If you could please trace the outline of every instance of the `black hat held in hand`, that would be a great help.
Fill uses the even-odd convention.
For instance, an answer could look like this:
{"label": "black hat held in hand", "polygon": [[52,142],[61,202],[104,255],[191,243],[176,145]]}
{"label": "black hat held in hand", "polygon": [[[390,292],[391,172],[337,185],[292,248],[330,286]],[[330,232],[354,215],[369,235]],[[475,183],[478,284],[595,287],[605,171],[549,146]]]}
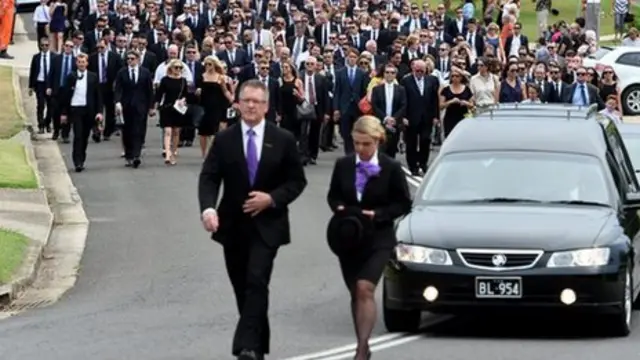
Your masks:
{"label": "black hat held in hand", "polygon": [[347,255],[354,250],[359,249],[366,245],[369,240],[373,235],[374,231],[373,221],[368,217],[362,214],[362,209],[358,207],[348,207],[343,210],[335,212],[329,222],[327,229],[327,238],[328,244],[332,252],[337,256],[342,256]]}

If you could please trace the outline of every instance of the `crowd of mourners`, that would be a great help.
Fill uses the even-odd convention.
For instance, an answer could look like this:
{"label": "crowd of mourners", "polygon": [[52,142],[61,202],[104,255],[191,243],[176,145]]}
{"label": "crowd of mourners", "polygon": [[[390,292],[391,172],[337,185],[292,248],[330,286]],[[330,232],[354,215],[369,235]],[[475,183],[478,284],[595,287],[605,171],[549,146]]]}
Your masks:
{"label": "crowd of mourners", "polygon": [[[216,133],[238,120],[236,94],[241,84],[251,79],[261,79],[270,91],[268,120],[294,133],[304,165],[314,165],[320,152],[337,150],[340,137],[346,152],[352,151],[351,128],[358,117],[365,113],[378,117],[389,133],[383,150],[394,158],[397,152],[405,153],[408,167],[415,176],[426,172],[431,145],[440,143],[469,112],[499,103],[568,103],[576,105],[596,104],[605,114],[620,122],[621,117],[620,98],[615,71],[610,67],[598,70],[582,66],[582,59],[598,50],[595,31],[585,29],[584,17],[549,24],[553,11],[550,0],[536,0],[535,9],[539,23],[535,40],[524,35],[520,15],[520,1],[472,0],[415,3],[405,0],[108,0],[42,1],[33,14],[39,38],[38,53],[32,58],[29,86],[37,100],[38,131],[42,133],[52,132],[53,139],[67,142],[74,133],[74,151],[85,152],[89,136],[97,143],[122,134],[123,154],[129,166],[135,160],[139,164],[139,148],[145,144],[147,118],[156,119],[163,133],[163,155],[168,166],[177,163],[178,148],[199,145],[204,156]],[[91,130],[73,123],[85,113],[77,109],[89,104],[76,100],[77,88],[69,84],[70,74],[77,73],[72,82],[83,80],[85,70],[97,75],[98,112]],[[143,80],[151,92],[142,117],[122,109],[130,94],[146,93],[146,89],[132,87]],[[632,28],[623,42],[632,46],[639,44],[638,31]],[[615,13],[629,12],[628,0],[615,0]],[[145,117],[142,125],[127,129],[127,124]],[[84,169],[84,156],[78,156],[76,168]],[[95,86],[89,76],[88,87]]]}

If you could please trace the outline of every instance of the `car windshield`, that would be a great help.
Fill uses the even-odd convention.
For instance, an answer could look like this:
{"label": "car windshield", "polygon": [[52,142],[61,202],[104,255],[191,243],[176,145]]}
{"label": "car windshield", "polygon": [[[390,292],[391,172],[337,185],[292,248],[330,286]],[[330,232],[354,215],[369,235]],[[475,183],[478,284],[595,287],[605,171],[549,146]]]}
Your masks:
{"label": "car windshield", "polygon": [[611,48],[605,47],[599,47],[601,48],[597,49],[595,53],[589,55],[588,58],[598,60],[602,59],[604,56],[610,52],[611,52]]}
{"label": "car windshield", "polygon": [[640,168],[640,134],[621,134],[623,138],[624,143],[633,166],[637,172]]}
{"label": "car windshield", "polygon": [[540,202],[563,202],[601,204],[611,204],[605,175],[597,158],[584,155],[541,152],[497,152],[453,153],[445,156],[439,160],[421,188],[416,198],[425,203],[470,202],[504,202],[517,201]]}

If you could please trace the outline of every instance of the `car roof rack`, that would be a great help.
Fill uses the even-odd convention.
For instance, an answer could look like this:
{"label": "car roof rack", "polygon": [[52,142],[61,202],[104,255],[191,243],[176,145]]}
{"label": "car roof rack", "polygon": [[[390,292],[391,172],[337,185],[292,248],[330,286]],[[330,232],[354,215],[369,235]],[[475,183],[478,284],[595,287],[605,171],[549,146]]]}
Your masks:
{"label": "car roof rack", "polygon": [[563,119],[568,121],[573,120],[584,120],[589,119],[599,111],[596,103],[589,106],[578,106],[570,104],[532,104],[510,103],[492,105],[479,109],[474,118],[479,119],[484,119],[495,120],[507,118],[517,120],[518,117],[530,119],[532,117],[538,117],[544,119]]}

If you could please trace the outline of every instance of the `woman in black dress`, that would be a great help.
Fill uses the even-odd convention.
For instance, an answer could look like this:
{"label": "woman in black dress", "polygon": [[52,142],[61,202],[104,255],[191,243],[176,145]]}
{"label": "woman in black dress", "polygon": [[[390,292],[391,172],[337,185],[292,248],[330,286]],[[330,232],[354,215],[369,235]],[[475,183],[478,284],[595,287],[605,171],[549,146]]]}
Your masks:
{"label": "woman in black dress", "polygon": [[394,224],[395,219],[409,212],[411,205],[411,200],[408,185],[403,171],[399,163],[378,150],[379,145],[385,141],[385,130],[378,119],[372,116],[363,116],[354,123],[352,132],[355,154],[351,154],[338,159],[335,164],[328,193],[328,204],[334,213],[355,207],[361,210],[363,215],[371,219],[373,226],[373,236],[362,246],[338,257],[344,281],[351,295],[351,308],[358,342],[355,359],[360,360],[369,359],[371,355],[368,342],[376,321],[375,289],[382,275],[383,270],[392,253],[396,243]]}
{"label": "woman in black dress", "polygon": [[304,99],[303,85],[300,79],[298,78],[297,73],[292,64],[288,62],[284,62],[281,64],[282,74],[279,91],[280,91],[279,97],[278,112],[281,116],[280,126],[292,132],[297,139],[299,138],[300,130],[300,126],[297,119],[297,107]]}
{"label": "woman in black dress", "polygon": [[444,137],[446,138],[460,121],[462,121],[467,113],[473,108],[473,95],[469,87],[466,85],[467,81],[466,76],[463,71],[456,67],[451,69],[450,84],[442,89],[440,93],[440,106],[441,110],[446,110],[443,120]]}
{"label": "woman in black dress", "polygon": [[234,96],[230,86],[226,81],[226,76],[222,64],[218,58],[214,56],[207,56],[204,61],[205,71],[202,76],[201,87],[195,91],[200,95],[200,103],[204,110],[204,116],[198,129],[198,134],[200,138],[200,145],[202,156],[205,157],[207,152],[210,141],[218,131],[221,123],[226,121],[227,113],[227,109],[234,100]]}
{"label": "woman in black dress", "polygon": [[184,126],[186,122],[185,114],[176,109],[186,105],[185,96],[187,92],[187,82],[182,76],[183,63],[179,60],[175,59],[170,61],[167,67],[167,71],[166,76],[162,78],[156,92],[156,108],[160,103],[160,125],[164,130],[165,165],[176,165],[176,154],[180,137],[180,128]]}

